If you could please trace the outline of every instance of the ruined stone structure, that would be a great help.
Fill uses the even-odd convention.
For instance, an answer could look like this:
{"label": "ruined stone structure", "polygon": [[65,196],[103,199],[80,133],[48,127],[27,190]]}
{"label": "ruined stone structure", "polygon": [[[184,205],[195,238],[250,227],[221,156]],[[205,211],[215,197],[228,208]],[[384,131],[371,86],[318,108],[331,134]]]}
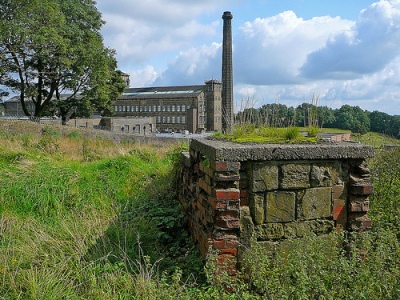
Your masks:
{"label": "ruined stone structure", "polygon": [[206,256],[210,249],[219,250],[219,262],[227,264],[231,274],[235,272],[242,246],[250,247],[256,243],[261,243],[273,250],[291,239],[300,238],[310,233],[323,234],[336,230],[361,231],[371,227],[371,221],[368,217],[369,204],[368,197],[373,191],[369,171],[364,160],[373,156],[373,148],[359,144],[349,143],[337,143],[293,145],[289,144],[247,145],[202,139],[191,141],[190,152],[182,154],[181,188],[179,197],[184,209],[192,236],[199,248],[202,255]]}
{"label": "ruined stone structure", "polygon": [[233,95],[233,74],[232,51],[232,28],[231,21],[233,17],[230,11],[225,11],[222,17],[223,21],[223,37],[222,60],[222,110],[223,114],[222,125],[222,130],[225,132],[229,132],[234,122]]}

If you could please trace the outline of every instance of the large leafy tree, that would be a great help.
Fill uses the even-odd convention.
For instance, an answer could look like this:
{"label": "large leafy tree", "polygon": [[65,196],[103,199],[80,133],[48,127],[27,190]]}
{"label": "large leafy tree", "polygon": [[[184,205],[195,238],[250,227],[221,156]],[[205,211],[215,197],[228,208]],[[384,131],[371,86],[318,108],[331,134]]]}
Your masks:
{"label": "large leafy tree", "polygon": [[[110,111],[110,103],[124,88],[122,79],[116,72],[117,65],[114,51],[105,47],[100,32],[103,22],[93,0],[0,0],[0,59],[1,71],[0,84],[6,87],[19,95],[23,110],[26,115],[39,118],[50,110],[56,110],[65,120],[73,107],[78,109],[82,115],[89,115],[95,109],[103,111]],[[33,113],[29,112],[26,105],[28,99],[33,101],[35,109]]]}

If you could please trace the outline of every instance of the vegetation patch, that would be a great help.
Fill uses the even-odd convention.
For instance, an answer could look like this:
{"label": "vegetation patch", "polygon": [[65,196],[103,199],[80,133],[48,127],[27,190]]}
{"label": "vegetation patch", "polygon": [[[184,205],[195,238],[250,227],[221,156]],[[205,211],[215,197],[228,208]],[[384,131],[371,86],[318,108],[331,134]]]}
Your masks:
{"label": "vegetation patch", "polygon": [[[187,150],[187,145],[158,147],[144,144],[124,143],[80,137],[49,134],[59,146],[52,151],[47,151],[36,146],[44,135],[40,132],[19,134],[8,129],[0,130],[0,233],[0,298],[9,299],[400,299],[400,251],[399,208],[400,148],[379,148],[375,157],[369,163],[373,177],[375,193],[370,199],[373,227],[371,231],[362,235],[332,234],[321,237],[309,236],[303,239],[289,240],[285,248],[274,257],[269,256],[266,248],[257,246],[245,252],[241,271],[234,277],[216,271],[215,253],[211,254],[205,267],[187,233],[179,202],[175,195],[177,167],[181,151]],[[83,148],[96,153],[91,160],[85,159]],[[351,252],[340,245],[352,244]]]}
{"label": "vegetation patch", "polygon": [[318,140],[318,134],[319,130],[314,128],[313,128],[308,135],[307,132],[301,131],[299,127],[289,127],[285,128],[269,127],[257,127],[251,124],[245,124],[241,125],[236,125],[231,133],[223,134],[218,132],[213,135],[212,138],[218,138],[216,139],[226,140],[239,143],[316,143]]}

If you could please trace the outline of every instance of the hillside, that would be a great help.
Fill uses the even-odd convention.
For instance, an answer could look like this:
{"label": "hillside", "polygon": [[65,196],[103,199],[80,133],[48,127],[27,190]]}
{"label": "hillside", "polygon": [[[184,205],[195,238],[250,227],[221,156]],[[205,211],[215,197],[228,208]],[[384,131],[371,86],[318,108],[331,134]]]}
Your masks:
{"label": "hillside", "polygon": [[[339,234],[333,234],[322,239],[311,236],[296,242],[291,250],[272,261],[263,249],[254,249],[246,255],[245,273],[234,278],[216,274],[212,260],[204,266],[184,227],[184,222],[175,193],[176,162],[180,152],[188,145],[155,145],[131,141],[117,142],[86,137],[84,131],[72,131],[63,135],[53,126],[39,131],[32,122],[21,130],[15,123],[12,127],[0,125],[0,214],[0,298],[9,299],[254,299],[312,299],[320,297],[327,299],[395,299],[400,297],[400,244],[398,239],[400,211],[400,154],[398,150],[391,152],[380,150],[370,164],[374,175],[375,195],[371,200],[374,230],[361,238]],[[344,249],[335,245],[350,243],[357,244],[346,259]]]}

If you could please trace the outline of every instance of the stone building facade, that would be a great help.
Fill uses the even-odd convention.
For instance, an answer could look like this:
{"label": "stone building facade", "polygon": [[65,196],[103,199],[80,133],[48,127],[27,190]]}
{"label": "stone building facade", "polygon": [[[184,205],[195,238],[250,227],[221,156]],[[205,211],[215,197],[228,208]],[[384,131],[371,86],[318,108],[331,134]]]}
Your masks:
{"label": "stone building facade", "polygon": [[222,84],[218,81],[213,79],[206,81],[204,85],[180,86],[156,87],[132,88],[127,88],[121,96],[117,100],[112,103],[116,117],[154,117],[156,121],[156,127],[158,131],[171,131],[178,132],[188,130],[193,133],[198,133],[206,131],[220,131],[222,126],[221,101],[221,92]]}

